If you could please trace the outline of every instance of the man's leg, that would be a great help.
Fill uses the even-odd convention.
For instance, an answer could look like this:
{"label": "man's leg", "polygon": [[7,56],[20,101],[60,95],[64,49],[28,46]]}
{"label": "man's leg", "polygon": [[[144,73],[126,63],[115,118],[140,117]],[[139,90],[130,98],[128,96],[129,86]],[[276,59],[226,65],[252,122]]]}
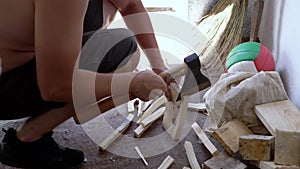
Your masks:
{"label": "man's leg", "polygon": [[125,71],[133,71],[137,67],[140,57],[136,41],[135,36],[132,32],[126,29],[110,29],[100,30],[93,32],[89,32],[84,34],[84,44],[83,49],[80,57],[79,68],[95,72],[104,73],[108,73],[116,71],[118,69]]}

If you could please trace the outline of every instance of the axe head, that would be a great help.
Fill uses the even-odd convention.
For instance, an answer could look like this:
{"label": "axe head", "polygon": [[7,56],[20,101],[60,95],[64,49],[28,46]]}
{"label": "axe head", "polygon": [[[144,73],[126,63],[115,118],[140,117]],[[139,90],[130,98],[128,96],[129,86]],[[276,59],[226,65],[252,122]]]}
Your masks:
{"label": "axe head", "polygon": [[200,70],[201,68],[200,60],[198,55],[194,53],[188,56],[184,59],[184,61],[188,68],[188,71],[185,77],[183,85],[181,91],[178,96],[177,101],[181,99],[182,96],[191,95],[200,91],[212,85],[209,79],[202,74]]}

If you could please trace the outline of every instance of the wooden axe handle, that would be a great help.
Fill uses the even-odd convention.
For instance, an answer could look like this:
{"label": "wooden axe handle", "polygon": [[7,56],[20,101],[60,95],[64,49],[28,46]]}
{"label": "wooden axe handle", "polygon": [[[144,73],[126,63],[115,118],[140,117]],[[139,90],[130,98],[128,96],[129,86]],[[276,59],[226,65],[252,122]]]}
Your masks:
{"label": "wooden axe handle", "polygon": [[252,15],[251,22],[250,40],[252,42],[256,42],[258,37],[258,33],[260,25],[262,15],[264,4],[264,0],[256,0],[254,4]]}
{"label": "wooden axe handle", "polygon": [[[103,113],[114,108],[119,105],[123,104],[129,101],[128,97],[122,96],[116,96],[112,97],[110,96],[98,102],[98,107],[100,111],[91,111],[83,112],[79,114],[75,113],[75,114],[73,117],[73,118],[77,124],[82,124],[96,117],[102,113]],[[187,65],[184,63],[169,69],[164,72],[163,71],[160,75],[163,79],[167,80],[170,78],[177,78],[185,75],[187,71]]]}

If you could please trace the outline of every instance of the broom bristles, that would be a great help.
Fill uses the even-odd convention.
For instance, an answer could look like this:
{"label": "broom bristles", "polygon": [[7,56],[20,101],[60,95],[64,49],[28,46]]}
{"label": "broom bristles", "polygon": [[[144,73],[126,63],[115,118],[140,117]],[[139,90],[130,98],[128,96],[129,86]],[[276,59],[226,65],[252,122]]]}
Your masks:
{"label": "broom bristles", "polygon": [[195,50],[198,54],[202,63],[202,68],[203,73],[209,77],[212,82],[217,81],[220,75],[225,72],[225,66],[226,58],[231,50],[237,45],[241,43],[242,39],[244,22],[247,10],[248,0],[219,0],[217,4],[207,16],[203,17],[197,26],[197,30],[201,32],[202,35],[195,47]]}

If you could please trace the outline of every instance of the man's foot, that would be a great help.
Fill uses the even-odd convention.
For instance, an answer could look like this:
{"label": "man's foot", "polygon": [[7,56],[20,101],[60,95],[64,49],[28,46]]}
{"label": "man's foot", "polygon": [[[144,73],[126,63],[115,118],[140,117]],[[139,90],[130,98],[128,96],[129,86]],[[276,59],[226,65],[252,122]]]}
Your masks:
{"label": "man's foot", "polygon": [[1,129],[6,133],[2,141],[0,149],[0,160],[3,164],[17,167],[36,168],[66,168],[76,166],[80,164],[84,161],[84,155],[82,151],[62,147],[57,144],[52,137],[53,132],[50,132],[42,136],[40,139],[33,142],[21,142],[16,136],[16,129],[11,128],[7,130]]}

